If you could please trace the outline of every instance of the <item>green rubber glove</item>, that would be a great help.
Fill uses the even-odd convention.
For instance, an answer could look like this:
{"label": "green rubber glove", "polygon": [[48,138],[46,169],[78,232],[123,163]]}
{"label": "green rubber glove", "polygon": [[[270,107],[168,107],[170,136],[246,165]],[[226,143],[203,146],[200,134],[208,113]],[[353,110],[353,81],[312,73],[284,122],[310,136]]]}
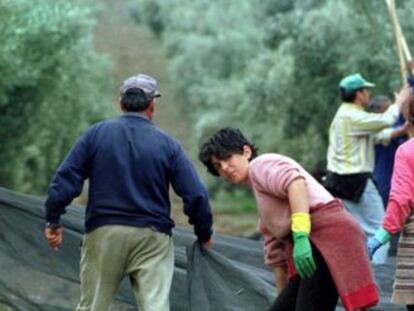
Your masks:
{"label": "green rubber glove", "polygon": [[368,252],[370,260],[372,260],[373,256],[378,249],[383,245],[387,243],[391,240],[392,236],[387,230],[382,227],[380,227],[376,232],[374,236],[369,238],[366,245],[367,245]]}
{"label": "green rubber glove", "polygon": [[387,230],[382,227],[380,227],[376,232],[374,237],[382,244],[386,244],[387,243],[391,240],[392,236]]}
{"label": "green rubber glove", "polygon": [[294,244],[293,253],[293,257],[295,268],[297,272],[301,278],[307,278],[311,277],[314,273],[316,269],[316,265],[313,258],[311,246],[309,239],[309,235],[305,233],[301,232],[293,232],[293,238]]}

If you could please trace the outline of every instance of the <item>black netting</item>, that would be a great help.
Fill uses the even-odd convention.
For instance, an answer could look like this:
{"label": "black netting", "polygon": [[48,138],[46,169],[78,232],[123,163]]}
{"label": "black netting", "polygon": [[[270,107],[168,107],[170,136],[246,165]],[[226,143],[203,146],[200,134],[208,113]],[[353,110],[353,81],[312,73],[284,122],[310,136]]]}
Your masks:
{"label": "black netting", "polygon": [[[51,250],[43,236],[44,222],[44,200],[38,197],[23,195],[0,187],[0,310],[27,310],[58,311],[74,310],[79,300],[79,276],[80,242],[83,230],[84,209],[74,205],[68,208],[62,219],[64,230],[64,242],[58,252]],[[272,272],[264,266],[261,242],[240,238],[216,235],[214,238],[215,244],[212,251],[204,252],[196,245],[193,233],[187,229],[177,228],[174,232],[175,254],[175,265],[174,276],[170,299],[172,311],[191,311],[266,310],[275,298]],[[377,310],[405,310],[389,303],[394,272],[392,265],[376,266],[377,281],[381,284],[382,304]],[[133,295],[128,282],[124,280],[111,310],[129,311],[136,310]]]}
{"label": "black netting", "polygon": [[[80,253],[80,242],[83,230],[84,209],[74,205],[68,208],[66,213],[62,218],[62,224],[64,228],[64,241],[58,252],[51,250],[43,236],[44,223],[44,202],[42,198],[20,194],[0,188],[0,301],[12,307],[16,310],[74,310],[79,298],[79,280],[78,276]],[[261,299],[267,303],[273,300],[275,295],[272,283],[272,274],[263,264],[261,243],[240,238],[216,236],[214,250],[210,254],[213,258],[224,256],[229,259],[226,261],[236,269],[252,270],[253,280],[250,286],[254,288],[254,280],[260,280],[262,288],[266,288],[267,294],[263,294]],[[171,309],[183,311],[190,310],[190,301],[188,297],[187,274],[187,247],[192,246],[195,240],[193,233],[186,229],[176,228],[174,232],[175,256],[175,267],[173,283],[171,293]],[[113,310],[134,310],[134,299],[128,281],[124,280],[117,297]]]}

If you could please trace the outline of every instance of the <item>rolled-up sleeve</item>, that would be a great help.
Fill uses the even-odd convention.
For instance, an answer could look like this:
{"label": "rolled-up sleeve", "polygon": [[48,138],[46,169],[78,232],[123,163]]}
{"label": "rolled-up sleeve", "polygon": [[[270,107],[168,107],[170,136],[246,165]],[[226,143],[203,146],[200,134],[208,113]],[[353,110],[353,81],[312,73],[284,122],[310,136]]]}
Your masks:
{"label": "rolled-up sleeve", "polygon": [[376,144],[380,144],[384,146],[386,146],[390,144],[392,134],[394,130],[393,128],[386,128],[374,135],[374,140]]}

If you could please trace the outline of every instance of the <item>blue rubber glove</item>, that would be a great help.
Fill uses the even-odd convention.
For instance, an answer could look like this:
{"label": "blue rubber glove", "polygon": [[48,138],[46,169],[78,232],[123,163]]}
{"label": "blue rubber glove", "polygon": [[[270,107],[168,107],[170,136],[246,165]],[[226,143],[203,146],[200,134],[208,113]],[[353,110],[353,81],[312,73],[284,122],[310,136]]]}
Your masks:
{"label": "blue rubber glove", "polygon": [[370,261],[371,260],[372,260],[375,253],[383,244],[374,237],[370,237],[367,242],[367,247]]}
{"label": "blue rubber glove", "polygon": [[316,269],[316,265],[313,258],[311,246],[309,239],[309,235],[305,233],[301,232],[294,232],[293,235],[294,246],[293,251],[293,259],[295,267],[297,272],[301,278],[307,278],[311,277],[314,273]]}
{"label": "blue rubber glove", "polygon": [[378,249],[385,244],[391,240],[391,234],[383,228],[381,227],[382,228],[378,229],[374,237],[369,238],[367,242],[367,247],[370,260],[372,260],[373,256]]}

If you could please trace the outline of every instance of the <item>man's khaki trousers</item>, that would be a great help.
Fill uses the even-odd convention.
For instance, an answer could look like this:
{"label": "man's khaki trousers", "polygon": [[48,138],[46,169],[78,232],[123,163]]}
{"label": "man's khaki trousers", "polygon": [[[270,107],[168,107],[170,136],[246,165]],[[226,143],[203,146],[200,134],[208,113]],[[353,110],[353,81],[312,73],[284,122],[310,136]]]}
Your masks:
{"label": "man's khaki trousers", "polygon": [[107,225],[98,228],[84,236],[81,251],[80,273],[81,287],[81,299],[76,311],[104,311],[108,310],[117,292],[120,282],[125,276],[129,276],[139,311],[169,311],[169,296],[174,268],[174,254],[172,238],[165,234],[151,230],[153,229],[120,225]]}

